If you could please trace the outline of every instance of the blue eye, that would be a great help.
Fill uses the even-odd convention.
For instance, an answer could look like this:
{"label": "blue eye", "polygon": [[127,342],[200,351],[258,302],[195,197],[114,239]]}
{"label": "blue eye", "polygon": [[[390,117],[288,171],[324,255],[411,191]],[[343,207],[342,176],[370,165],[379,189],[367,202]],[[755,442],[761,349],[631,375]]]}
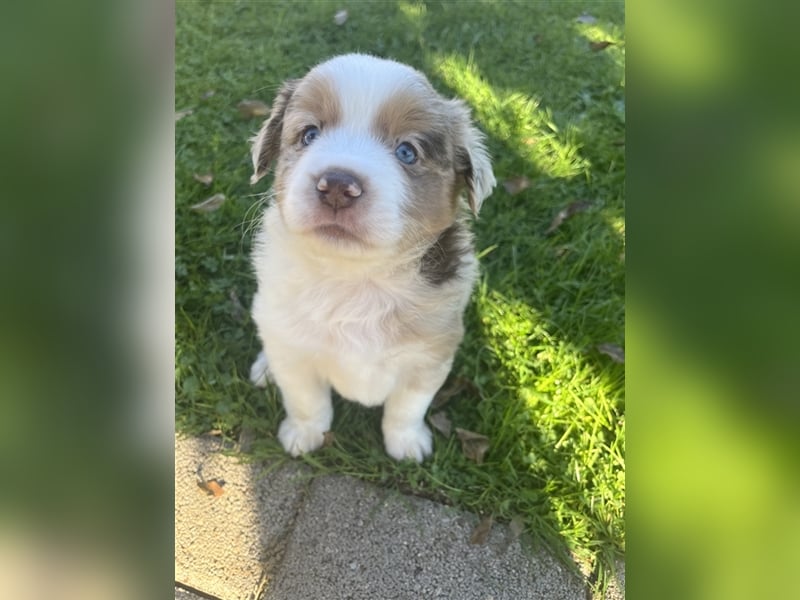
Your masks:
{"label": "blue eye", "polygon": [[314,126],[309,126],[302,132],[301,142],[303,146],[308,146],[321,134],[318,128]]}
{"label": "blue eye", "polygon": [[397,146],[395,153],[396,157],[402,162],[408,165],[414,164],[417,160],[417,151],[409,142],[403,142]]}

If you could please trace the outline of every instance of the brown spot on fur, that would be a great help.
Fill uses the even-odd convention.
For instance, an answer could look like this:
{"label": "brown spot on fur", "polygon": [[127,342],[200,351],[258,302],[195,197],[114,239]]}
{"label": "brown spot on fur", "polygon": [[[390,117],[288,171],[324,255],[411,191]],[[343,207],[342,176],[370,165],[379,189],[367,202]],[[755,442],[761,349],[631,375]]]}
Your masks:
{"label": "brown spot on fur", "polygon": [[373,129],[390,145],[405,141],[411,142],[422,154],[421,158],[423,162],[431,162],[441,167],[449,166],[451,162],[452,132],[450,124],[451,116],[443,100],[427,83],[421,81],[397,92],[381,105],[373,124]]}
{"label": "brown spot on fur", "polygon": [[312,74],[303,79],[297,87],[290,103],[290,109],[285,119],[284,138],[287,143],[293,143],[297,141],[305,128],[311,125],[316,126],[323,130],[327,127],[332,127],[338,124],[342,116],[342,111],[338,96],[331,82],[323,76]]}
{"label": "brown spot on fur", "polygon": [[472,253],[471,237],[469,231],[462,223],[457,221],[442,232],[422,257],[420,264],[420,274],[432,285],[439,286],[459,276],[462,258]]}
{"label": "brown spot on fur", "polygon": [[414,172],[407,173],[408,199],[409,203],[404,212],[409,221],[409,227],[410,235],[417,236],[424,232],[428,236],[434,236],[452,224],[458,209],[458,192],[454,189],[455,177],[451,169],[444,170],[419,168]]}
{"label": "brown spot on fur", "polygon": [[258,135],[253,140],[253,155],[254,173],[251,179],[251,185],[266,175],[272,162],[278,157],[280,150],[281,135],[283,128],[284,116],[295,89],[298,84],[299,80],[291,80],[284,83],[274,100],[269,119],[264,124]]}
{"label": "brown spot on fur", "polygon": [[409,189],[409,204],[406,213],[412,223],[412,234],[418,235],[421,230],[435,236],[451,225],[456,214],[458,203],[458,192],[453,161],[453,154],[455,129],[449,103],[439,96],[428,83],[421,80],[395,92],[379,109],[373,123],[373,129],[390,148],[404,140],[410,143],[419,151],[419,160],[415,164],[404,167]]}
{"label": "brown spot on fur", "polygon": [[474,194],[475,196],[475,184],[472,163],[468,150],[462,146],[455,149],[455,169],[467,189],[468,203],[474,214],[476,212]]}

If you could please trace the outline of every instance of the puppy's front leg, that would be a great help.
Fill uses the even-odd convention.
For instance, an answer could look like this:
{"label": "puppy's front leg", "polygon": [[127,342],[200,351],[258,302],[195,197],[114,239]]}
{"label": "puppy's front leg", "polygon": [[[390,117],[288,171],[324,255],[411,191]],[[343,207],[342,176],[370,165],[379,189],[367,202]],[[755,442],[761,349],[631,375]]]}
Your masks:
{"label": "puppy's front leg", "polygon": [[277,384],[280,389],[283,403],[287,416],[279,427],[278,437],[286,452],[294,456],[313,451],[322,446],[325,432],[330,429],[333,415],[330,386],[320,381],[317,376],[311,369],[294,367],[289,370],[273,365],[272,371]]}
{"label": "puppy's front leg", "polygon": [[436,392],[444,379],[436,385],[422,388],[415,386],[408,386],[396,389],[385,402],[382,426],[386,451],[393,459],[400,460],[410,458],[419,462],[432,453],[432,435],[430,429],[424,424],[424,416]]}

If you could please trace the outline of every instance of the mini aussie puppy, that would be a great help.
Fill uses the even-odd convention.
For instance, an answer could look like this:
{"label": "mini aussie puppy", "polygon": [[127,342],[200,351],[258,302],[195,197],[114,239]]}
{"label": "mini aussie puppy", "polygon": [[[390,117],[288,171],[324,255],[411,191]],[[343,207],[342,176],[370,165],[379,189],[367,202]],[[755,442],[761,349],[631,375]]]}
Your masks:
{"label": "mini aussie puppy", "polygon": [[440,96],[421,73],[403,64],[366,55],[352,54],[336,57],[313,68],[304,78],[286,82],[279,91],[268,120],[252,142],[253,184],[266,174],[274,161],[274,185],[252,256],[258,287],[251,310],[264,348],[251,369],[251,381],[263,387],[270,378],[279,386],[287,415],[277,434],[286,452],[296,456],[319,448],[332,423],[332,388],[343,397],[370,406],[384,405],[382,427],[386,451],[394,458],[420,461],[432,451],[432,434],[423,421],[427,408],[448,374],[463,333],[462,316],[478,271],[463,203],[475,214],[496,183],[481,133],[473,127],[466,104]]}

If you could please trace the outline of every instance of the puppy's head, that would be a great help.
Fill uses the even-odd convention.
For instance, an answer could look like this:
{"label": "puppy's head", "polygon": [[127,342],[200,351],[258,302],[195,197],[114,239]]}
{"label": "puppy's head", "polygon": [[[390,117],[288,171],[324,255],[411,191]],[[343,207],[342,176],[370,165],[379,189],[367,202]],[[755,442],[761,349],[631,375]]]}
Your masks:
{"label": "puppy's head", "polygon": [[454,221],[463,195],[475,215],[496,183],[481,133],[472,125],[468,108],[460,100],[448,100],[437,94],[422,73],[396,62],[365,55],[352,54],[336,57],[315,67],[303,78],[285,83],[276,98],[269,118],[253,141],[253,184],[266,174],[275,161],[275,200],[288,230],[341,251],[400,251],[430,242]]}

